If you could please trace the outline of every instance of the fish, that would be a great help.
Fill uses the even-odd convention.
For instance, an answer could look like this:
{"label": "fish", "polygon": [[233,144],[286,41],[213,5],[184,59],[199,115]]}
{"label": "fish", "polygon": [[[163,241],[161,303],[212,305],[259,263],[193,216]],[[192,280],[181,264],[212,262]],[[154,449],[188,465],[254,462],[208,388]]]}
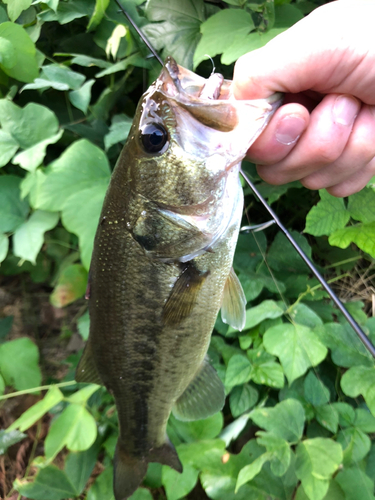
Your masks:
{"label": "fish", "polygon": [[225,397],[224,385],[206,357],[211,335],[220,307],[223,321],[240,330],[245,326],[246,298],[232,265],[243,209],[243,197],[239,174],[240,163],[248,149],[264,128],[281,101],[277,94],[266,100],[236,101],[231,93],[231,82],[215,72],[207,80],[178,65],[172,58],[168,57],[159,76],[143,95],[138,105],[130,132],[113,172],[105,198],[95,238],[88,284],[90,327],[89,337],[76,372],[76,381],[104,385],[113,396],[118,411],[119,433],[114,460],[114,493],[116,500],[125,500],[139,487],[147,471],[148,463],[157,461],[182,473],[182,465],[166,431],[170,414],[183,421],[207,418],[223,408]]}

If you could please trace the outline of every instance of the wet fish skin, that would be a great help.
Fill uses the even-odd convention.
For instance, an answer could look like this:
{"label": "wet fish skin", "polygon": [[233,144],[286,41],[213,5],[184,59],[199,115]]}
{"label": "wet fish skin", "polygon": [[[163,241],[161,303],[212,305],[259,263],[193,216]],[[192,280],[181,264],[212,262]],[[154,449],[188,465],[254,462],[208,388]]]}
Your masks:
{"label": "wet fish skin", "polygon": [[[103,383],[114,397],[119,417],[119,438],[115,455],[114,487],[116,500],[123,500],[129,497],[141,483],[150,461],[156,461],[182,471],[181,463],[166,434],[167,422],[172,409],[190,390],[198,400],[196,407],[185,401],[175,413],[181,418],[202,418],[222,408],[225,395],[217,375],[206,363],[205,358],[216,317],[223,300],[224,288],[230,274],[242,213],[243,197],[238,175],[239,163],[250,144],[243,138],[236,140],[240,112],[231,104],[198,98],[203,80],[178,66],[170,58],[156,82],[144,95],[137,109],[129,137],[116,166],[105,199],[95,240],[90,273],[90,334],[84,355],[77,369],[76,381]],[[141,135],[153,124],[163,126],[169,136],[165,148],[156,154],[145,151]],[[274,108],[263,102],[264,109],[254,136],[260,131]]]}

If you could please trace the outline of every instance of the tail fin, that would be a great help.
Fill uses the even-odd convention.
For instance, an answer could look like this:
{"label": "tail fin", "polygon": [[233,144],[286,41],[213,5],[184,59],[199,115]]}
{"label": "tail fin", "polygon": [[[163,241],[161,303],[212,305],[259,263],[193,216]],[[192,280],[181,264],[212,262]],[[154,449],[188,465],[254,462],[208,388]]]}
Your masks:
{"label": "tail fin", "polygon": [[119,440],[116,447],[114,462],[114,490],[115,500],[125,500],[129,498],[141,484],[146,474],[149,462],[158,462],[164,465],[168,465],[177,471],[182,473],[182,465],[179,459],[176,451],[172,444],[168,441],[159,448],[155,448],[150,452],[149,456],[143,459],[134,457],[125,452]]}

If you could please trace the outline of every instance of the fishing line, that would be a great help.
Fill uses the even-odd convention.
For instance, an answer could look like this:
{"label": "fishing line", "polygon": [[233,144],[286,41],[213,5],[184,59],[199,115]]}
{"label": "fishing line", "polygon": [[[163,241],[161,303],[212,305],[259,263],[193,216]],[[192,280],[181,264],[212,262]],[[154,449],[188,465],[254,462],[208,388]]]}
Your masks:
{"label": "fishing line", "polygon": [[[349,312],[345,308],[339,299],[325,280],[288,231],[280,221],[275,213],[265,200],[251,181],[241,168],[241,174],[255,195],[259,200],[288,240],[329,295],[336,306],[338,308],[364,345],[375,359],[375,347]],[[123,13],[151,52],[163,67],[163,62],[162,60],[146,37],[122,6],[119,0],[115,0]]]}

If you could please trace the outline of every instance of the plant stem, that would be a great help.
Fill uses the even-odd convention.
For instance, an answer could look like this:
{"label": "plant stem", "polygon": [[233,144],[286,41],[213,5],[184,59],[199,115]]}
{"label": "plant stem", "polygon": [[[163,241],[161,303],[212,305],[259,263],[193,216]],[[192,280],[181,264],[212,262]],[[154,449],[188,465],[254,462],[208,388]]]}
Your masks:
{"label": "plant stem", "polygon": [[4,395],[0,396],[0,401],[14,397],[16,397],[22,395],[40,391],[43,390],[47,390],[51,387],[54,386],[60,388],[60,387],[64,387],[71,386],[77,384],[77,382],[73,380],[73,381],[64,382],[55,384],[51,384],[43,386],[36,387],[24,390],[19,391]]}

